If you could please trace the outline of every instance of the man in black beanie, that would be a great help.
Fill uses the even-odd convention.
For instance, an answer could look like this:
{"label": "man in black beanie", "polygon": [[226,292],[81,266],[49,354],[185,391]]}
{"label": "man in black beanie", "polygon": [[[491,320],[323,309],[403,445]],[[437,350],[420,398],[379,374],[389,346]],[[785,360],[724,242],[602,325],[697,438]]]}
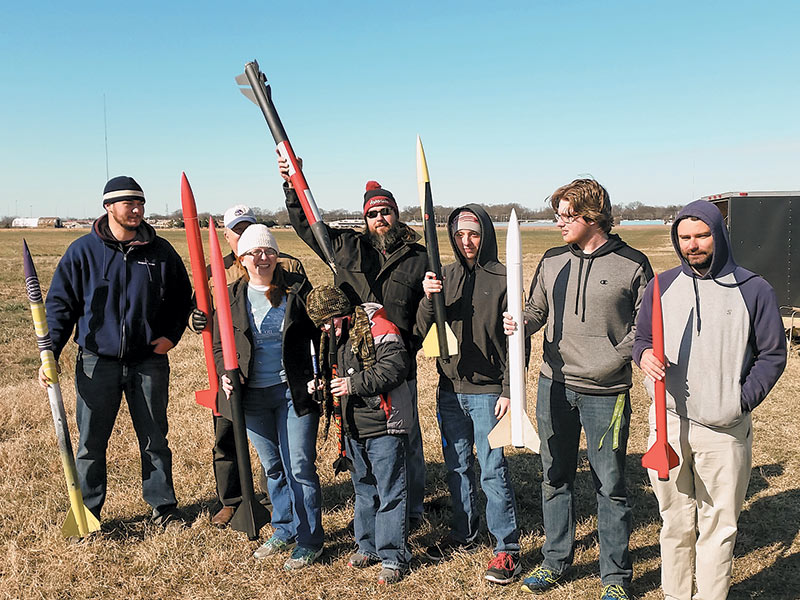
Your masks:
{"label": "man in black beanie", "polygon": [[[425,482],[425,466],[417,407],[416,355],[422,344],[421,338],[414,332],[418,305],[424,296],[422,284],[427,268],[427,256],[425,248],[418,241],[420,236],[408,226],[400,221],[397,204],[391,192],[383,188],[376,181],[369,181],[366,186],[363,208],[365,227],[361,230],[327,228],[332,243],[337,270],[333,281],[346,295],[353,305],[374,301],[384,306],[389,319],[399,330],[411,361],[407,379],[413,398],[413,422],[408,441],[409,499],[410,528],[414,529],[422,520]],[[313,235],[297,195],[290,182],[288,160],[278,157],[279,171],[285,182],[286,205],[291,223],[296,232],[317,255],[324,259],[322,251]]]}
{"label": "man in black beanie", "polygon": [[[171,245],[143,220],[145,199],[142,189],[132,177],[120,176],[110,180],[103,191],[103,203],[106,213],[95,221],[91,232],[71,244],[57,266],[46,300],[47,319],[57,360],[74,330],[78,351],[76,361],[76,414],[79,436],[76,466],[85,505],[98,519],[106,497],[106,451],[124,392],[139,443],[141,457],[143,498],[151,505],[154,523],[164,525],[180,518],[172,480],[172,456],[167,441],[167,413],[169,374],[168,351],[178,343],[185,328],[190,309],[191,287],[183,262]],[[48,385],[47,377],[41,369],[38,377],[43,386]]]}

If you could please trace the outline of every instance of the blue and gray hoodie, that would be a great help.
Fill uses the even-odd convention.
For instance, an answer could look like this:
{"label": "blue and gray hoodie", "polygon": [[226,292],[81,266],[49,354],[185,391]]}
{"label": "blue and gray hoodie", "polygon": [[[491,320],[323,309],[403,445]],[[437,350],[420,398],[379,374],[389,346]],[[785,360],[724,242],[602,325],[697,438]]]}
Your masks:
{"label": "blue and gray hoodie", "polygon": [[[706,426],[718,428],[730,428],[740,423],[743,417],[761,403],[778,380],[786,364],[786,351],[784,331],[774,290],[762,277],[736,264],[733,257],[727,230],[720,212],[712,203],[700,200],[687,205],[679,214],[672,228],[673,245],[682,264],[659,275],[664,328],[665,357],[668,363],[666,374],[667,409],[674,413]],[[703,276],[698,275],[681,254],[677,234],[678,223],[688,217],[699,218],[710,228],[715,243],[712,264]],[[633,357],[638,365],[643,352],[652,346],[652,301],[653,283],[647,287],[638,317]],[[645,384],[652,399],[654,391],[653,382],[647,377]]]}

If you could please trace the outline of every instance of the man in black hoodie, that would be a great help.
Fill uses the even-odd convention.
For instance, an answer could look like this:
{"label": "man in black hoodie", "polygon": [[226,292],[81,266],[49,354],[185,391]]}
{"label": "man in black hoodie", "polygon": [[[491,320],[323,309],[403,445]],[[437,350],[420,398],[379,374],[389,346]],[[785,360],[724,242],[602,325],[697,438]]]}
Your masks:
{"label": "man in black hoodie", "polygon": [[[523,590],[540,594],[558,584],[573,561],[575,524],[573,488],[576,472],[581,427],[587,436],[587,451],[598,502],[599,561],[603,588],[601,600],[628,600],[633,567],[629,551],[631,512],[625,485],[625,467],[630,411],[629,390],[632,384],[631,354],[635,333],[635,319],[648,281],[653,277],[647,256],[625,244],[618,236],[610,233],[613,222],[609,193],[597,182],[590,179],[579,179],[556,190],[550,199],[565,245],[547,250],[537,268],[524,313],[526,335],[531,335],[545,325],[543,360],[537,395],[537,419],[543,469],[542,500],[546,540],[542,550],[544,561],[524,581]],[[510,314],[504,315],[507,335],[517,328]]]}
{"label": "man in black hoodie", "polygon": [[[426,551],[428,559],[439,561],[457,550],[477,551],[475,540],[479,533],[479,514],[476,495],[473,446],[475,445],[481,469],[481,486],[487,498],[486,515],[488,529],[496,540],[493,557],[485,574],[486,580],[502,584],[510,583],[520,571],[519,554],[519,531],[517,527],[515,498],[502,448],[491,449],[487,436],[509,408],[509,385],[505,380],[507,349],[501,314],[506,308],[506,269],[499,261],[495,232],[488,214],[480,206],[471,204],[452,212],[448,221],[448,233],[457,261],[443,267],[446,318],[459,342],[458,354],[446,362],[436,360],[440,378],[437,396],[443,442],[443,453],[448,472],[448,484],[453,504],[452,527],[449,535]],[[422,286],[427,296],[421,301],[417,314],[417,332],[424,337],[433,321],[432,293],[442,293],[442,282],[435,279],[434,273],[428,272]]]}

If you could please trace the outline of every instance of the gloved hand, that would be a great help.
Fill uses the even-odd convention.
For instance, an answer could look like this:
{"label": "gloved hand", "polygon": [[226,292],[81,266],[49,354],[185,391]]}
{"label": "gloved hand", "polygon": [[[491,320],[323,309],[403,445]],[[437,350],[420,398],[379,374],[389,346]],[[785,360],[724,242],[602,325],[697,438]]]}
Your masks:
{"label": "gloved hand", "polygon": [[192,310],[190,317],[191,327],[194,332],[199,333],[203,331],[206,327],[208,322],[208,318],[206,314],[198,308]]}

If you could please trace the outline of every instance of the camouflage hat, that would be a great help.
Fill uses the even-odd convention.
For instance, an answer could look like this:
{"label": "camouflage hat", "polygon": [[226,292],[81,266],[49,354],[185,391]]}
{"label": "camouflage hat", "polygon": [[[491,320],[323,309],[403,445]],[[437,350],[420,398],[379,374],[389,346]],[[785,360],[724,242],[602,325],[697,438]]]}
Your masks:
{"label": "camouflage hat", "polygon": [[308,295],[306,301],[306,306],[307,314],[314,323],[316,327],[320,327],[330,320],[331,318],[348,315],[352,312],[353,308],[350,302],[342,291],[338,288],[333,286],[326,285],[314,288]]}

